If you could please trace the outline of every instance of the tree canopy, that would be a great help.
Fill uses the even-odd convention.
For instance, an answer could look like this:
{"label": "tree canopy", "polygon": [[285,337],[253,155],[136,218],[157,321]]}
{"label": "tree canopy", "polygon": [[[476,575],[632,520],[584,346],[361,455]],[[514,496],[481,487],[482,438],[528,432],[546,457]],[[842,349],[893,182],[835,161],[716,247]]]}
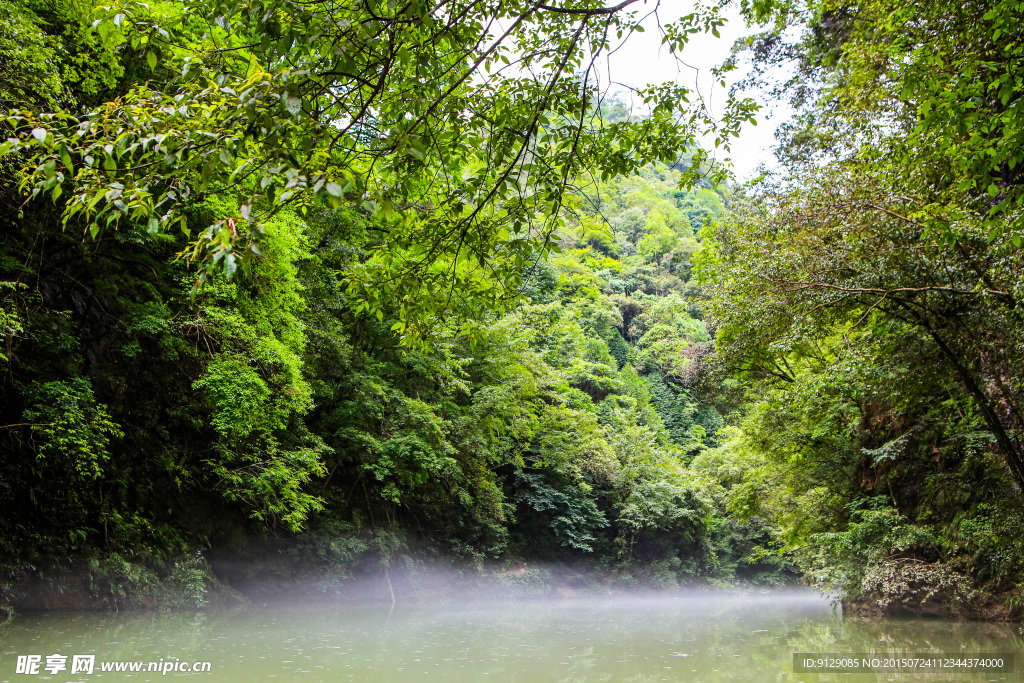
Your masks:
{"label": "tree canopy", "polygon": [[[182,231],[192,240],[180,255],[200,266],[197,281],[247,268],[259,254],[262,232],[282,210],[306,215],[314,207],[358,204],[379,218],[373,227],[381,243],[347,275],[348,292],[370,313],[381,314],[383,301],[402,301],[398,332],[411,338],[424,334],[431,318],[453,308],[504,307],[521,286],[524,265],[546,254],[564,217],[566,198],[581,184],[633,172],[651,162],[676,163],[684,150],[693,149],[684,183],[695,181],[707,156],[694,142],[712,130],[725,142],[754,111],[751,100],[732,100],[718,119],[682,84],[654,84],[638,91],[650,112],[601,125],[603,91],[597,82],[595,61],[630,34],[643,31],[634,0],[607,7],[588,0],[556,5],[516,2],[377,3],[360,0],[340,2],[231,2],[197,6],[127,2],[105,8],[81,31],[104,52],[117,53],[127,74],[112,97],[95,106],[43,107],[12,114],[6,121],[12,133],[0,153],[22,153],[21,182],[24,191],[61,201],[64,225],[83,226],[92,237],[128,224],[142,225],[153,235]],[[713,8],[662,26],[661,40],[672,54],[681,51],[693,31],[714,30],[723,22]],[[197,216],[194,206],[208,206],[210,215]]]}
{"label": "tree canopy", "polygon": [[[1018,2],[967,3],[746,3],[743,11],[769,29],[740,46],[758,67],[749,80],[789,99],[798,114],[780,130],[779,167],[750,186],[738,211],[706,230],[697,268],[710,299],[706,306],[721,373],[743,379],[750,392],[745,413],[714,458],[744,464],[747,470],[733,489],[735,511],[774,518],[782,551],[791,553],[811,581],[838,591],[851,603],[885,610],[911,607],[940,614],[1006,615],[1021,607],[1019,528],[1024,482],[1021,454],[1021,310],[1021,124],[1020,35],[1009,28],[1023,16]],[[781,79],[776,75],[783,64],[793,68]]]}

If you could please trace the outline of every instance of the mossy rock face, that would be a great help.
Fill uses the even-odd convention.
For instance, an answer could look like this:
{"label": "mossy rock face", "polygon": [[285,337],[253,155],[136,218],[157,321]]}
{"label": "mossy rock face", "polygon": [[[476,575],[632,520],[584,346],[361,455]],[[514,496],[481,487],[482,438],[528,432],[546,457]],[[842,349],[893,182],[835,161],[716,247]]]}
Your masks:
{"label": "mossy rock face", "polygon": [[893,602],[882,604],[870,598],[858,599],[843,599],[841,603],[844,617],[907,617],[1002,622],[1021,622],[1024,616],[1021,611],[1008,606],[1012,601],[1004,594],[998,596],[983,592],[967,602],[940,600],[928,600],[920,602]]}

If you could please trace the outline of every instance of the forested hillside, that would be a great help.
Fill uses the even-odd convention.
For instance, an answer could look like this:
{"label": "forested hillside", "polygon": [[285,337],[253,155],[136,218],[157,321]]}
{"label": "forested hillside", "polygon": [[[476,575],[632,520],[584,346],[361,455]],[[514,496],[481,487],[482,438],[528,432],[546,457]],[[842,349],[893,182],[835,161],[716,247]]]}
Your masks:
{"label": "forested hillside", "polygon": [[[656,148],[625,157],[610,149],[603,182],[586,179],[564,187],[558,221],[536,199],[545,187],[529,185],[493,206],[485,196],[491,170],[470,150],[413,142],[392,173],[435,172],[426,155],[440,155],[441,171],[462,173],[466,184],[447,190],[412,181],[405,197],[370,195],[369,183],[393,183],[351,160],[298,204],[281,199],[306,183],[286,146],[304,140],[230,139],[232,122],[195,121],[199,115],[146,107],[144,100],[191,84],[172,80],[150,95],[130,85],[171,76],[165,62],[200,57],[224,66],[222,51],[201,52],[201,31],[185,17],[150,15],[141,5],[99,20],[86,4],[19,6],[19,28],[40,44],[33,73],[5,84],[4,100],[36,110],[14,110],[5,161],[3,470],[2,544],[11,600],[31,603],[31,590],[80,581],[94,601],[125,605],[202,599],[210,581],[239,579],[223,567],[272,565],[274,581],[310,575],[331,581],[430,559],[499,571],[525,561],[602,569],[606,576],[667,586],[702,580],[785,580],[777,562],[752,566],[746,559],[768,533],[758,522],[731,522],[720,481],[687,465],[715,442],[723,420],[696,369],[711,347],[690,265],[700,227],[725,212],[729,194],[697,152],[681,158],[677,128]],[[631,117],[619,101],[595,110],[584,98],[588,136],[614,135],[650,147],[657,116]],[[199,43],[187,57],[155,51],[166,26]],[[67,129],[49,110],[76,116],[117,93],[125,93]],[[188,146],[204,125],[225,148],[210,161],[204,142]],[[286,96],[280,125],[309,126]],[[218,97],[231,97],[230,78],[255,78],[251,71],[220,75]],[[230,179],[277,154],[283,158],[233,186]],[[468,220],[458,241],[443,232],[453,215]],[[17,164],[34,154],[55,155],[35,170]],[[22,203],[36,176],[46,198]],[[102,145],[110,125],[123,126],[113,149]],[[4,46],[9,66],[23,43],[16,36]],[[132,168],[159,172],[145,186]],[[637,164],[652,153],[673,163]],[[541,148],[533,142],[534,170],[542,166]],[[238,29],[218,25],[225,41]],[[518,238],[508,224],[525,221]],[[193,226],[212,226],[193,240]]]}
{"label": "forested hillside", "polygon": [[[734,94],[715,115],[684,85],[653,85],[635,93],[636,111],[597,87],[594,64],[623,39],[646,40],[635,0],[608,7],[586,0],[560,4],[327,2],[120,3],[103,8],[78,0],[0,0],[0,104],[5,110],[0,157],[0,606],[202,606],[215,595],[291,582],[335,596],[362,575],[385,579],[441,564],[467,580],[486,575],[507,586],[777,585],[801,579],[841,596],[849,608],[1011,618],[1024,608],[1021,375],[1021,46],[1015,2],[915,6],[763,3],[743,7],[745,20],[768,29],[736,46],[754,65],[747,80],[790,98],[797,115],[782,128],[778,169],[743,187],[730,183],[719,160],[757,105]],[[721,28],[720,8],[711,6],[660,26],[666,55],[684,52],[690,35]],[[770,81],[788,63],[790,81]]]}
{"label": "forested hillside", "polygon": [[96,597],[144,602],[164,578],[200,600],[208,564],[197,552],[254,564],[272,562],[275,582],[308,575],[335,581],[435,557],[497,571],[525,562],[601,570],[618,579],[664,586],[701,581],[783,582],[779,561],[750,564],[755,545],[772,540],[760,520],[732,521],[716,474],[687,466],[717,441],[723,419],[698,369],[712,348],[691,266],[698,228],[725,213],[729,195],[726,186],[678,190],[679,172],[664,166],[603,183],[595,194],[576,198],[551,259],[525,264],[524,295],[512,312],[471,321],[471,336],[439,321],[428,349],[401,347],[395,338],[395,307],[385,307],[380,318],[355,311],[338,288],[338,273],[351,268],[374,223],[364,212],[340,209],[282,218],[268,227],[250,274],[244,281],[210,283],[190,299],[186,268],[173,260],[173,249],[142,231],[119,233],[117,240],[84,242],[40,221],[6,243],[13,287],[7,301],[21,328],[10,338],[7,409],[7,429],[5,555],[15,578],[51,567],[87,567]]}

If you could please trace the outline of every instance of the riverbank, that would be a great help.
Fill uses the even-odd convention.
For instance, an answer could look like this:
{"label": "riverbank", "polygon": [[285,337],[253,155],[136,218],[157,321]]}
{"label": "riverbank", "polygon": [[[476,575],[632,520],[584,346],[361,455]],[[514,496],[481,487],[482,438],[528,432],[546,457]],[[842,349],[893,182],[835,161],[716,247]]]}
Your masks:
{"label": "riverbank", "polygon": [[369,566],[329,565],[311,566],[286,556],[273,555],[243,560],[236,557],[194,555],[175,563],[162,571],[115,556],[77,566],[43,569],[26,566],[8,574],[6,583],[0,584],[0,608],[7,612],[35,613],[57,611],[155,611],[206,610],[242,605],[266,605],[334,602],[340,604],[420,603],[470,600],[595,597],[647,594],[669,595],[681,591],[729,590],[739,593],[756,593],[797,586],[796,576],[780,582],[775,575],[767,581],[722,582],[694,576],[689,582],[648,567],[605,568],[588,564],[543,563],[519,561],[481,566],[433,561],[409,555],[399,555]]}
{"label": "riverbank", "polygon": [[[83,566],[44,571],[25,567],[0,586],[0,619],[16,614],[67,611],[206,611],[247,605],[262,606],[305,604],[369,605],[376,604],[413,604],[475,600],[510,601],[540,599],[608,598],[618,596],[655,595],[668,597],[682,593],[711,593],[723,590],[736,595],[762,595],[800,585],[796,578],[784,583],[700,581],[680,582],[638,568],[613,570],[591,566],[518,562],[481,567],[424,561],[410,556],[396,556],[388,567],[381,565],[355,573],[352,568],[304,568],[288,558],[272,556],[253,561],[195,555],[177,563],[164,573],[136,565],[117,557]],[[978,590],[967,599],[919,594],[900,600],[866,597],[838,600],[843,616],[871,618],[922,618],[966,621],[1021,622],[1022,610],[1013,608],[1017,593],[997,595]]]}
{"label": "riverbank", "polygon": [[969,600],[962,601],[952,600],[909,600],[905,602],[887,602],[883,600],[868,598],[840,600],[843,614],[847,616],[899,618],[923,618],[1016,623],[1024,621],[1024,610],[1012,607],[1020,601],[1020,589],[1003,594],[995,595],[980,591]]}

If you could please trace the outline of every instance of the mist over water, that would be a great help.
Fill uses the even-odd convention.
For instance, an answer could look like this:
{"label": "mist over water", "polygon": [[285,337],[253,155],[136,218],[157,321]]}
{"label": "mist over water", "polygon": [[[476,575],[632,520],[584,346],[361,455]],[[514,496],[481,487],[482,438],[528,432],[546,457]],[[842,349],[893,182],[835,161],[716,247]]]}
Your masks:
{"label": "mist over water", "polygon": [[[843,618],[828,598],[807,590],[696,592],[692,591],[602,595],[593,592],[517,599],[476,599],[362,604],[334,601],[260,604],[196,613],[55,613],[17,617],[0,628],[0,681],[31,680],[14,672],[17,654],[96,654],[98,660],[157,660],[210,661],[211,673],[107,673],[50,680],[157,680],[183,677],[198,681],[438,681],[773,681],[849,680],[849,675],[792,674],[793,652],[1022,652],[1017,626],[939,621]],[[859,674],[856,680],[965,680],[932,675]],[[1010,674],[969,677],[973,680],[1021,680]]]}

